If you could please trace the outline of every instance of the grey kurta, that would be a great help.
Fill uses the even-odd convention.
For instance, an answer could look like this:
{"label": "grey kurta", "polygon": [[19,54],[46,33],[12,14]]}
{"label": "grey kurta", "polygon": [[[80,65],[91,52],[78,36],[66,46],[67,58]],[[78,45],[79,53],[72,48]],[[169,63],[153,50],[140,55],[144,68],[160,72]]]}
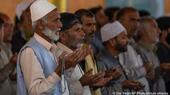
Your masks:
{"label": "grey kurta", "polygon": [[[118,61],[115,57],[112,57],[112,56],[108,51],[104,50],[100,52],[99,55],[98,57],[97,55],[97,63],[98,71],[104,71],[114,68],[118,68],[122,70],[120,65]],[[121,83],[125,80],[126,80],[126,76],[125,78],[126,75],[124,75],[124,72],[121,77],[117,80],[113,80],[109,82],[111,83],[107,83],[109,84],[101,89],[102,95],[113,95],[113,93],[117,92],[121,92],[123,91]]]}
{"label": "grey kurta", "polygon": [[142,58],[146,58],[142,60],[146,60],[153,64],[155,71],[155,75],[156,79],[154,81],[148,80],[149,82],[150,88],[152,92],[163,92],[167,91],[165,89],[165,85],[164,81],[162,77],[162,73],[159,67],[160,65],[158,58],[155,53],[154,50],[154,44],[153,46],[151,45],[146,45],[145,43],[141,42],[140,41],[137,45],[140,51]]}
{"label": "grey kurta", "polygon": [[3,69],[5,65],[9,62],[9,60],[4,50],[1,49],[0,52],[0,94],[3,95],[12,95],[11,90],[10,82],[8,76],[10,74],[5,71],[3,70],[5,69]]}
{"label": "grey kurta", "polygon": [[151,91],[150,90],[148,82],[145,76],[146,76],[146,72],[144,67],[143,66],[143,62],[140,55],[139,55],[131,45],[128,45],[127,50],[126,52],[119,54],[120,63],[121,63],[127,74],[129,79],[137,80],[143,84],[144,85],[145,85],[144,91],[147,92]]}

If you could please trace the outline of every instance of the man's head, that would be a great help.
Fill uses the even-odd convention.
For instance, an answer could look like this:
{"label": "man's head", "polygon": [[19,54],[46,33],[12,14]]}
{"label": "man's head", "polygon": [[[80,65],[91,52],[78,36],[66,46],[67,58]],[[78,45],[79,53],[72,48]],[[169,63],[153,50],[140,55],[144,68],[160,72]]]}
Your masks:
{"label": "man's head", "polygon": [[127,49],[128,40],[126,32],[126,29],[117,21],[116,21],[112,23],[109,23],[105,25],[101,28],[101,34],[102,40],[105,46],[108,47],[112,48],[119,53],[121,52],[125,52]]}
{"label": "man's head", "polygon": [[89,10],[85,9],[81,9],[77,11],[76,10],[75,14],[79,19],[82,25],[82,28],[85,33],[87,36],[91,36],[95,31],[96,33],[96,21],[94,16],[93,13],[92,14]]}
{"label": "man's head", "polygon": [[161,17],[156,20],[158,24],[158,28],[159,27],[161,31],[160,38],[165,41],[169,43],[170,45],[170,17],[166,16],[162,16],[164,17]]}
{"label": "man's head", "polygon": [[104,10],[105,14],[108,18],[109,22],[112,22],[116,20],[116,18],[117,12],[121,9],[118,7],[109,7]]}
{"label": "man's head", "polygon": [[4,32],[3,33],[4,29],[4,20],[0,18],[0,42],[4,41],[3,40]]}
{"label": "man's head", "polygon": [[144,10],[139,10],[139,13],[140,17],[150,16],[152,15],[148,12],[150,11]]}
{"label": "man's head", "polygon": [[3,34],[2,40],[3,38],[3,42],[8,43],[10,43],[12,39],[13,27],[12,21],[10,19],[6,14],[0,13],[0,17],[4,22],[4,23],[1,29],[1,33]]}
{"label": "man's head", "polygon": [[16,24],[15,28],[16,26],[20,31],[25,33],[25,36],[28,41],[29,39],[33,34],[32,26],[31,19],[30,7],[31,3],[35,0],[21,0],[23,1],[19,3],[16,8],[16,22],[15,26]]}
{"label": "man's head", "polygon": [[20,29],[19,30],[25,33],[26,39],[28,39],[33,35],[32,24],[31,19],[30,8],[28,7],[27,9],[23,11],[19,19],[17,16],[17,18],[19,22],[16,24],[19,26],[16,26]]}
{"label": "man's head", "polygon": [[154,43],[158,42],[159,38],[159,31],[160,33],[156,20],[154,18],[150,17],[145,17],[141,18],[138,34],[139,40],[141,40],[147,43],[152,44],[156,44]]}
{"label": "man's head", "polygon": [[52,4],[45,0],[36,0],[30,7],[31,15],[31,19],[33,24],[33,28],[36,32],[37,33],[44,38],[49,41],[58,41],[59,37],[59,35],[58,34],[61,29],[62,25],[61,21],[60,20],[60,15],[56,7]]}
{"label": "man's head", "polygon": [[119,22],[120,21],[121,24],[126,28],[128,35],[128,37],[133,37],[139,25],[139,21],[140,19],[139,14],[137,10],[131,7],[127,7],[120,9],[118,13],[117,14],[116,18]]}
{"label": "man's head", "polygon": [[74,14],[70,13],[62,13],[61,16],[61,20],[63,24],[62,31],[61,29],[60,36],[60,42],[61,42],[67,46],[72,49],[76,49],[80,43],[81,44],[82,44],[85,34],[83,30],[82,31],[82,26],[80,22],[76,16]]}
{"label": "man's head", "polygon": [[100,6],[96,6],[98,7],[94,7],[90,9],[89,9],[95,16],[96,21],[99,27],[101,27],[107,23],[108,21],[108,20],[106,16],[102,7]]}

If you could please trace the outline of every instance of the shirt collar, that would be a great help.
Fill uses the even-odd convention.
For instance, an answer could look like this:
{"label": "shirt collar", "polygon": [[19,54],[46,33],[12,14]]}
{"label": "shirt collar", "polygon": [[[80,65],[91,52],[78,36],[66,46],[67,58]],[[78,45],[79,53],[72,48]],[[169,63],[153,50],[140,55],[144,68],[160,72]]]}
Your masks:
{"label": "shirt collar", "polygon": [[36,40],[48,50],[50,50],[52,46],[52,43],[49,42],[40,36],[36,33],[34,33],[34,36]]}

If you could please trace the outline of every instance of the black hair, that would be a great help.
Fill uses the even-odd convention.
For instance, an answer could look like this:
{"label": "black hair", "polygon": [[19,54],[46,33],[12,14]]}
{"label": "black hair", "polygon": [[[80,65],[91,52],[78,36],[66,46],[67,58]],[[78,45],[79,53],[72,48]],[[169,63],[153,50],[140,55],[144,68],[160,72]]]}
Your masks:
{"label": "black hair", "polygon": [[139,11],[132,7],[125,7],[121,9],[120,9],[117,14],[116,16],[116,20],[118,20],[122,17],[127,13],[130,12],[137,12]]}
{"label": "black hair", "polygon": [[4,23],[4,21],[1,17],[0,20],[0,27],[1,29]]}
{"label": "black hair", "polygon": [[151,14],[146,10],[139,10],[139,13],[140,17],[149,16],[151,16]]}
{"label": "black hair", "polygon": [[121,9],[118,7],[109,7],[105,9],[104,12],[107,17],[108,17],[109,21],[112,21],[112,19],[115,13]]}
{"label": "black hair", "polygon": [[169,27],[170,29],[170,17],[166,16],[163,16],[161,17],[156,20],[158,24],[158,27],[162,30],[168,30]]}
{"label": "black hair", "polygon": [[79,20],[80,21],[82,20],[80,19],[84,16],[90,17],[94,17],[94,14],[90,11],[87,9],[80,9],[76,11],[75,14]]}
{"label": "black hair", "polygon": [[63,25],[63,27],[61,29],[62,33],[63,32],[68,29],[70,28],[77,23],[81,23],[80,22],[77,17],[77,16],[72,13],[64,12],[65,13],[61,13],[61,19],[60,19]]}
{"label": "black hair", "polygon": [[101,7],[103,6],[95,6],[97,7],[93,7],[89,9],[94,15],[95,15],[104,8]]}

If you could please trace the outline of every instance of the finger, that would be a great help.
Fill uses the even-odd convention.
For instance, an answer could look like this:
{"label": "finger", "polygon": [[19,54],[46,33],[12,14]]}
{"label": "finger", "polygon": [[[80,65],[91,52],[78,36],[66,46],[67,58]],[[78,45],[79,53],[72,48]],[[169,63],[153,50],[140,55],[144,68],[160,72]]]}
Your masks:
{"label": "finger", "polygon": [[87,51],[85,50],[84,49],[81,56],[80,56],[78,61],[82,61],[84,58],[85,60],[85,58],[87,55]]}
{"label": "finger", "polygon": [[76,62],[78,62],[81,57],[83,53],[83,51],[84,50],[80,49],[74,54],[74,56],[73,60]]}
{"label": "finger", "polygon": [[93,54],[93,50],[91,46],[89,45],[87,48],[88,53],[87,51],[88,54]]}
{"label": "finger", "polygon": [[92,73],[93,69],[89,69],[91,70],[88,70],[85,74],[88,76],[92,75]]}
{"label": "finger", "polygon": [[110,77],[106,77],[105,80],[108,81],[112,80],[112,76]]}
{"label": "finger", "polygon": [[64,51],[59,57],[59,59],[65,58],[63,57],[66,56],[67,52]]}
{"label": "finger", "polygon": [[93,85],[97,86],[103,86],[107,84],[111,79],[111,77],[107,77],[109,78],[103,78],[98,81],[96,81],[98,82]]}
{"label": "finger", "polygon": [[105,79],[102,79],[98,81],[93,84],[93,86],[99,86],[97,87],[101,86],[104,86],[107,82],[106,83]]}
{"label": "finger", "polygon": [[110,70],[114,71],[119,70],[117,68],[113,68]]}
{"label": "finger", "polygon": [[82,55],[81,53],[79,59],[78,57],[79,60],[77,61],[80,61],[84,59],[85,59],[85,57],[89,55],[88,50],[85,48],[82,49]]}
{"label": "finger", "polygon": [[71,54],[71,58],[70,59],[74,61],[75,61],[76,56],[77,58],[77,53],[79,53],[79,49],[76,50]]}
{"label": "finger", "polygon": [[82,48],[79,53],[78,52],[76,56],[78,56],[74,59],[78,62],[80,61],[85,57],[84,54],[85,52]]}
{"label": "finger", "polygon": [[103,78],[105,74],[103,73],[98,73],[93,76],[94,77],[94,81],[98,81],[98,80]]}
{"label": "finger", "polygon": [[117,72],[116,69],[113,73],[112,71],[112,76],[116,77],[121,75],[120,72]]}

